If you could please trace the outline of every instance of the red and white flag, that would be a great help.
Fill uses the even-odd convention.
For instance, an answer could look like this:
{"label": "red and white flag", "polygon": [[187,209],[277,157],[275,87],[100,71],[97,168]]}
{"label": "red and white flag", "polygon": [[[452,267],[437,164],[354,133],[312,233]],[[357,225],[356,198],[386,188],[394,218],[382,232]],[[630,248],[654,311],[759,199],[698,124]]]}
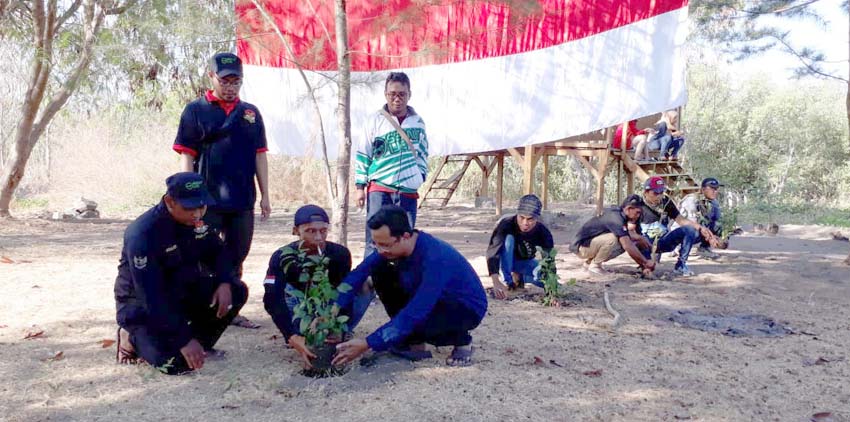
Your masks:
{"label": "red and white flag", "polygon": [[[688,27],[687,0],[516,0],[495,1],[449,0],[348,0],[347,7],[353,83],[351,101],[352,137],[364,136],[361,123],[384,104],[384,82],[387,72],[401,70],[411,76],[411,103],[427,124],[430,156],[488,151],[553,141],[597,130],[684,104],[686,99],[685,48]],[[264,117],[271,152],[293,155],[318,154],[318,120],[306,84],[276,32],[249,0],[239,0],[235,9],[239,20],[237,52],[245,64],[242,98],[257,105]],[[290,45],[316,96],[331,156],[337,152],[336,95],[336,64],[333,2],[313,0],[267,0],[262,3]]]}

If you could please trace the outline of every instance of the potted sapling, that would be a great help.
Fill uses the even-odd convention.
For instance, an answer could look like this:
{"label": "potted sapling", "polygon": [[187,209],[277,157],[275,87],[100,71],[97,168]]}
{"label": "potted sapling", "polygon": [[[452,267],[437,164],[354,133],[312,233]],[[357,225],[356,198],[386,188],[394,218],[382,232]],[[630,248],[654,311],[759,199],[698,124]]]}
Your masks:
{"label": "potted sapling", "polygon": [[288,290],[287,293],[299,301],[293,310],[293,317],[302,336],[304,336],[306,345],[317,356],[312,362],[313,369],[305,371],[306,375],[321,377],[341,374],[343,369],[330,365],[336,351],[336,345],[344,340],[344,336],[348,329],[347,323],[350,317],[341,314],[336,302],[340,294],[348,292],[352,286],[343,283],[336,287],[331,284],[328,273],[329,258],[321,254],[308,256],[305,250],[286,247],[282,251],[284,255],[292,254],[297,258],[283,263],[285,273],[290,265],[300,265],[301,271],[297,288]]}

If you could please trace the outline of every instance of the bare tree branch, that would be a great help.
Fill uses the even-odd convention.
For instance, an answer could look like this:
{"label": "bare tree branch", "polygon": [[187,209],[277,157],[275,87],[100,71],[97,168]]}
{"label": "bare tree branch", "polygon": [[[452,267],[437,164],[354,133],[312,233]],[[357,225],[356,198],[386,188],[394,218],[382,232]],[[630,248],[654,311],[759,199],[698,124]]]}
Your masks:
{"label": "bare tree branch", "polygon": [[773,38],[775,39],[784,46],[786,51],[798,59],[806,69],[809,72],[829,79],[833,79],[847,83],[850,83],[847,79],[834,75],[826,73],[815,67],[814,63],[807,61],[805,56],[800,53],[781,37],[774,36]]}
{"label": "bare tree branch", "polygon": [[82,3],[82,0],[74,0],[74,1],[56,22],[53,29],[54,33],[58,31],[65,23],[69,19],[74,15],[75,15],[77,11]]}
{"label": "bare tree branch", "polygon": [[321,144],[325,169],[328,194],[333,202],[337,202],[337,192],[334,188],[333,177],[330,169],[328,156],[326,139],[321,111],[318,100],[315,95],[315,91],[306,75],[302,66],[298,61],[290,44],[285,36],[280,30],[276,23],[261,4],[256,0],[251,0],[254,5],[261,14],[268,25],[272,27],[280,40],[283,44],[292,63],[294,63],[307,88],[319,126],[319,136]]}

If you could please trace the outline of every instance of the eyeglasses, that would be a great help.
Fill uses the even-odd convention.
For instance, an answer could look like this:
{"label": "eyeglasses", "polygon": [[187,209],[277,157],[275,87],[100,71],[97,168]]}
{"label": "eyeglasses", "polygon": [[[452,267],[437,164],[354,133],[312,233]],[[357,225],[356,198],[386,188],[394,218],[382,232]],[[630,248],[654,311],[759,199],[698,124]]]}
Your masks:
{"label": "eyeglasses", "polygon": [[409,94],[409,92],[386,92],[385,95],[387,98],[391,100],[397,98],[401,100],[404,100],[408,98]]}
{"label": "eyeglasses", "polygon": [[226,87],[232,87],[237,88],[241,86],[243,82],[242,79],[236,79],[229,81],[224,80],[219,77],[220,76],[215,75],[215,78],[221,86]]}
{"label": "eyeglasses", "polygon": [[373,241],[370,242],[370,245],[375,249],[379,251],[388,251],[397,244],[399,243],[400,239],[399,237],[396,237],[394,241],[388,245],[380,245],[378,244]]}

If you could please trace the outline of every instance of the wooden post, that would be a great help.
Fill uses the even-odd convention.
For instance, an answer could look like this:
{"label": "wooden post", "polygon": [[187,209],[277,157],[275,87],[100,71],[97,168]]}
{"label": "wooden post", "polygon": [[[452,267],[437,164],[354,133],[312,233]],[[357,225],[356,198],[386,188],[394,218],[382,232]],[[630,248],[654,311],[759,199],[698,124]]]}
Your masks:
{"label": "wooden post", "polygon": [[544,210],[548,209],[548,199],[549,177],[549,155],[545,154],[541,157],[543,161],[543,171],[541,192],[543,207]]}
{"label": "wooden post", "polygon": [[489,182],[490,168],[490,164],[494,158],[489,158],[485,157],[484,166],[482,169],[482,177],[481,184],[479,190],[479,196],[483,197],[487,197],[489,194]]}
{"label": "wooden post", "polygon": [[[626,176],[627,180],[626,189],[626,196],[630,195],[634,193],[634,180],[635,176],[634,173],[630,172],[628,168],[626,168]],[[622,201],[619,202],[622,203]]]}
{"label": "wooden post", "polygon": [[523,165],[523,194],[530,194],[534,192],[534,188],[533,184],[534,178],[534,170],[535,158],[534,160],[535,148],[532,144],[525,147],[525,153]]}
{"label": "wooden post", "polygon": [[622,191],[622,178],[624,174],[623,168],[624,158],[627,153],[627,143],[629,132],[629,122],[625,122],[623,125],[622,135],[621,140],[620,157],[618,168],[617,191],[617,204],[621,203],[623,199],[621,195]]}
{"label": "wooden post", "polygon": [[504,153],[499,153],[496,158],[497,162],[497,169],[496,192],[496,215],[500,217],[502,213],[503,199],[503,190],[504,168]]}
{"label": "wooden post", "polygon": [[[602,151],[595,154],[597,158],[596,169],[597,167],[596,178],[597,183],[596,202],[596,215],[601,215],[604,205],[604,181],[607,171],[608,149]],[[610,127],[605,130],[606,142],[610,147],[614,132]]]}

